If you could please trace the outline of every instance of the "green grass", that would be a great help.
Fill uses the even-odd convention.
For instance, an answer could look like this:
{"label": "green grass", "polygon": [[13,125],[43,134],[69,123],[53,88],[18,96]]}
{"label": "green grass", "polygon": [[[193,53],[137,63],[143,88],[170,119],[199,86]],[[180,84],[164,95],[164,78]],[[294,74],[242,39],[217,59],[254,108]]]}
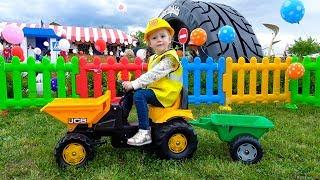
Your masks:
{"label": "green grass", "polygon": [[[197,151],[192,159],[183,161],[165,160],[160,160],[154,155],[135,148],[129,149],[113,149],[109,143],[97,148],[95,157],[86,168],[71,168],[64,171],[57,167],[53,154],[53,149],[60,138],[65,134],[66,129],[64,125],[36,109],[10,111],[8,117],[0,117],[0,179],[200,179],[239,179],[282,179],[287,178],[291,179],[320,178],[320,109],[309,106],[300,106],[298,110],[290,110],[283,108],[283,104],[259,104],[255,105],[234,105],[232,113],[241,114],[251,114],[265,116],[274,122],[275,128],[262,137],[261,142],[265,153],[261,162],[255,165],[246,165],[232,161],[229,155],[227,144],[219,140],[215,132],[195,128],[198,135],[199,142]],[[217,105],[190,106],[196,118],[216,112],[220,113]]]}

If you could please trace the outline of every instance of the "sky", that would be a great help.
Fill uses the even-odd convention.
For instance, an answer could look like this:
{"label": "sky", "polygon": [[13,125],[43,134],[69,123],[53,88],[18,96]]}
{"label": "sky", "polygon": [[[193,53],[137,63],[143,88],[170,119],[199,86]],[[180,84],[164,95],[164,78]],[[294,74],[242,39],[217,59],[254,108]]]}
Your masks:
{"label": "sky", "polygon": [[[53,21],[63,25],[72,26],[95,27],[103,26],[107,28],[116,28],[126,32],[129,34],[138,30],[144,31],[145,25],[150,18],[158,16],[157,15],[175,0],[93,0],[89,1],[85,0],[79,0],[75,1],[69,0],[30,0],[26,1],[16,0],[0,0],[0,22],[35,23],[40,23],[41,19],[46,25]],[[305,7],[305,15],[299,24],[291,24],[286,22],[281,18],[280,11],[281,6],[284,0],[206,0],[202,0],[208,2],[221,3],[232,7],[245,17],[247,21],[251,24],[258,39],[263,48],[267,47],[271,40],[272,35],[270,30],[262,25],[264,23],[274,24],[279,26],[280,30],[276,40],[282,40],[274,46],[275,54],[281,54],[287,46],[293,43],[295,39],[301,37],[305,39],[310,36],[317,39],[320,43],[320,27],[319,23],[320,15],[320,4],[319,0],[302,0]],[[117,8],[120,2],[127,6],[127,10],[125,13],[121,12]]]}

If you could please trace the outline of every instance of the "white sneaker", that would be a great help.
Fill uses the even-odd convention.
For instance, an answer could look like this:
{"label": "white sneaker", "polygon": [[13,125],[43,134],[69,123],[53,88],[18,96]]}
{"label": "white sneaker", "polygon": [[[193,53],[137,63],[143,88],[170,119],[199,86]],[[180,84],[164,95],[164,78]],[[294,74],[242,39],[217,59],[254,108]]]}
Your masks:
{"label": "white sneaker", "polygon": [[139,131],[132,137],[128,139],[127,144],[135,146],[141,146],[146,144],[150,144],[152,141],[151,134],[151,130],[147,130],[139,129]]}

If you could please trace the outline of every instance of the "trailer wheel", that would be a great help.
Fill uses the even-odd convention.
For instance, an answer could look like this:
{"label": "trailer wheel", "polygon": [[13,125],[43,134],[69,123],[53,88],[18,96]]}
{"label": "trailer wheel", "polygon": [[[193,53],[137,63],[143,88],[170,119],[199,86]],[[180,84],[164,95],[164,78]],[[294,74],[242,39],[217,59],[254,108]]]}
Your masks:
{"label": "trailer wheel", "polygon": [[172,121],[161,126],[156,129],[155,136],[155,142],[157,151],[157,155],[161,158],[166,159],[183,159],[192,157],[197,148],[198,141],[197,136],[191,126],[184,121],[180,120],[177,121],[173,120]]}
{"label": "trailer wheel", "polygon": [[238,161],[240,161],[246,164],[254,164],[260,161],[263,156],[263,150],[261,145],[257,139],[251,136],[240,136],[232,142],[230,144],[230,154],[233,160]]}
{"label": "trailer wheel", "polygon": [[93,146],[90,139],[86,136],[82,134],[76,133],[72,133],[74,134],[68,134],[59,141],[55,148],[55,152],[54,153],[56,160],[56,161],[59,166],[59,167],[64,168],[70,166],[80,167],[86,165],[88,161],[92,159],[94,155],[93,150]]}

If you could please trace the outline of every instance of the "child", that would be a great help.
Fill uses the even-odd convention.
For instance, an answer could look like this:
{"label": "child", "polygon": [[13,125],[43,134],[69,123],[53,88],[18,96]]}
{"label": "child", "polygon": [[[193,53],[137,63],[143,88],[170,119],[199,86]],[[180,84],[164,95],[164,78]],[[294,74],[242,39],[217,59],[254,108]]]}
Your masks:
{"label": "child", "polygon": [[123,86],[126,91],[135,90],[135,92],[127,96],[123,101],[123,105],[127,118],[133,103],[135,103],[137,111],[139,123],[139,131],[132,137],[128,139],[127,143],[130,145],[140,146],[146,144],[152,143],[151,134],[151,130],[149,125],[148,108],[148,104],[160,107],[168,107],[172,106],[180,94],[182,87],[182,67],[180,64],[179,59],[175,50],[171,50],[169,49],[172,38],[174,34],[174,31],[168,22],[160,18],[150,19],[147,25],[145,32],[144,39],[153,50],[156,53],[149,58],[148,71],[135,80],[133,81],[126,81],[122,83]]}

